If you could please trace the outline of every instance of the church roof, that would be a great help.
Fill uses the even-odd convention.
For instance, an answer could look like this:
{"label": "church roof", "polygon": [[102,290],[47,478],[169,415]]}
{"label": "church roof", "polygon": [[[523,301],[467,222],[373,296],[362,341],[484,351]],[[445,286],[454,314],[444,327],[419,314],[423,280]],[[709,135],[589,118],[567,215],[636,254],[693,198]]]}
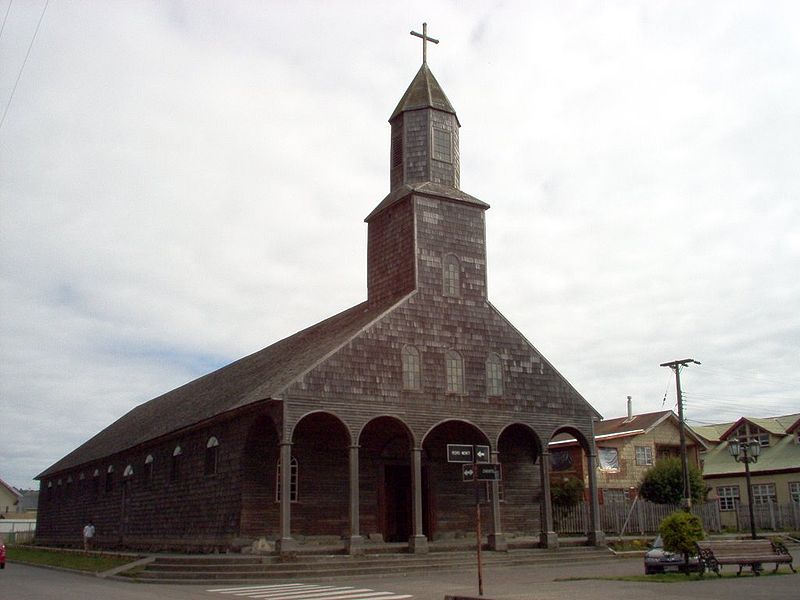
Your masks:
{"label": "church roof", "polygon": [[389,119],[391,121],[402,112],[428,108],[432,108],[455,115],[455,111],[440,85],[425,62],[423,63]]}
{"label": "church roof", "polygon": [[427,181],[418,183],[406,183],[398,187],[388,194],[374,210],[366,217],[365,221],[369,222],[373,217],[387,208],[413,193],[447,199],[479,207],[485,209],[489,208],[488,204],[458,189],[434,182]]}
{"label": "church roof", "polygon": [[277,398],[286,387],[377,319],[395,303],[396,300],[372,305],[364,302],[254,353],[138,406],[37,476],[40,478],[120,452],[153,439],[181,430],[219,415],[271,398]]}

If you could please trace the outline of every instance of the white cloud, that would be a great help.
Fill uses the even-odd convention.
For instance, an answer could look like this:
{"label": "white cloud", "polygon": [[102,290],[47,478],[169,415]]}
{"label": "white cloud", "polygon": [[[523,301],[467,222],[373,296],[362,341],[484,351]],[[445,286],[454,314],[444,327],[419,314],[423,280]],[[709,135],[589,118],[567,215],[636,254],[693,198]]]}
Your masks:
{"label": "white cloud", "polygon": [[[526,2],[360,3],[123,3],[51,3],[0,135],[0,300],[0,411],[4,415],[0,448],[4,479],[19,486],[128,409],[221,364],[247,354],[365,298],[366,228],[362,220],[387,192],[388,117],[417,68],[420,48],[406,33],[426,18],[441,44],[429,49],[429,61],[461,119],[462,189],[492,204],[488,217],[490,298],[604,415],[622,415],[628,393],[639,411],[659,410],[672,374],[658,363],[691,356],[703,362],[684,373],[688,417],[706,421],[799,411],[800,323],[800,237],[797,99],[800,46],[793,28],[800,15],[795,3],[530,3]],[[0,101],[6,102],[42,7],[15,2],[0,43]],[[674,406],[673,387],[664,406]]]}

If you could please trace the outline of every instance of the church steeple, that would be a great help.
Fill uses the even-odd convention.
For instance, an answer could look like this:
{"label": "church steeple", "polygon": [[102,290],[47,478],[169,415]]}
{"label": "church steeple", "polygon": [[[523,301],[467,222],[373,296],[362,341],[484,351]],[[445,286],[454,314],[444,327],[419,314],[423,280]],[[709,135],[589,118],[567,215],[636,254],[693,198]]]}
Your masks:
{"label": "church steeple", "polygon": [[460,190],[459,122],[455,110],[427,64],[426,42],[439,43],[428,36],[425,24],[422,33],[410,32],[423,40],[423,63],[391,115],[390,192],[368,216],[368,297],[370,302],[380,302],[416,291],[424,297],[446,298],[449,303],[481,302],[486,299],[485,211],[489,205]]}
{"label": "church steeple", "polygon": [[423,38],[423,63],[389,119],[391,126],[390,185],[392,191],[405,184],[431,182],[458,189],[460,184],[460,164],[458,132],[460,125],[455,110],[438,82],[427,65],[427,42],[439,43],[435,39],[427,36],[427,24],[423,24],[423,34],[411,31],[412,35]]}

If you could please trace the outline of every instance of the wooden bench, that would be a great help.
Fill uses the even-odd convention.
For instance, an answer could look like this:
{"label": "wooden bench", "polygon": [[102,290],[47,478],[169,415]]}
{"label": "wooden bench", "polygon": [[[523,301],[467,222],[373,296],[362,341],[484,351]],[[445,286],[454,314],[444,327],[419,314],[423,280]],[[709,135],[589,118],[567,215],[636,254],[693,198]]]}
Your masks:
{"label": "wooden bench", "polygon": [[708,540],[697,542],[698,554],[700,565],[700,575],[703,576],[705,570],[713,571],[721,577],[720,569],[722,565],[739,565],[737,576],[741,574],[743,567],[748,564],[755,575],[760,575],[762,563],[774,563],[776,572],[780,564],[787,563],[793,572],[797,572],[792,564],[793,560],[791,555],[782,543],[766,539],[746,540]]}

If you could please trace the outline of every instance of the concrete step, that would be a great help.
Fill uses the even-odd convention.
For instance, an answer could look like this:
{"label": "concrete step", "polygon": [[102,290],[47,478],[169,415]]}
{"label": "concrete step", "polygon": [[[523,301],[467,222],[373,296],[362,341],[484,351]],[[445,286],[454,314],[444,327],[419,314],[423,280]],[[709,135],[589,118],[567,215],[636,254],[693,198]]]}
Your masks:
{"label": "concrete step", "polygon": [[[290,579],[321,579],[367,575],[379,575],[424,570],[455,570],[475,568],[475,552],[437,552],[425,555],[399,554],[364,555],[360,556],[335,555],[329,556],[301,556],[294,560],[282,561],[276,557],[204,557],[200,556],[184,557],[177,556],[159,557],[140,572],[131,575],[140,581],[156,583],[207,583],[211,584],[249,582],[261,580]],[[558,564],[568,561],[572,564],[580,564],[613,558],[606,548],[573,547],[556,550],[512,550],[506,553],[486,552],[482,554],[483,563],[488,566],[547,565]]]}

